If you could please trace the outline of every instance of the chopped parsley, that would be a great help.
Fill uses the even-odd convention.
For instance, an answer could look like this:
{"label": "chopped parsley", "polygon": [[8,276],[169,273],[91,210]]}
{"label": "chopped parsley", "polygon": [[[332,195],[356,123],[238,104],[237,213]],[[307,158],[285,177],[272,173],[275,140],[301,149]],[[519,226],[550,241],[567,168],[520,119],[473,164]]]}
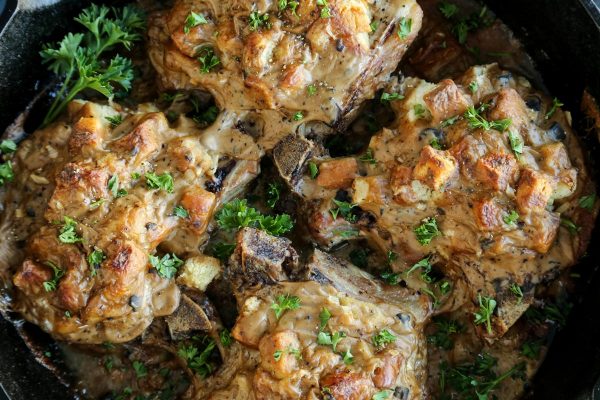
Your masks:
{"label": "chopped parsley", "polygon": [[561,216],[560,225],[568,229],[571,235],[576,236],[579,231],[582,228],[577,225],[570,219],[566,217]]}
{"label": "chopped parsley", "polygon": [[578,202],[579,206],[584,209],[589,210],[593,210],[595,202],[596,202],[596,195],[594,192],[593,194],[581,197]]}
{"label": "chopped parsley", "polygon": [[231,333],[228,329],[224,329],[219,332],[219,337],[221,344],[225,347],[230,347],[233,341],[233,339],[231,335]]}
{"label": "chopped parsley", "polygon": [[198,14],[192,11],[187,17],[183,28],[185,34],[189,33],[191,29],[202,24],[207,24],[208,22],[203,14]]}
{"label": "chopped parsley", "polygon": [[542,345],[542,341],[537,340],[535,341],[528,341],[524,342],[521,348],[521,354],[527,358],[535,360],[539,358]]}
{"label": "chopped parsley", "polygon": [[297,360],[301,360],[302,358],[301,350],[290,347],[289,347],[284,350],[276,350],[273,355],[274,358],[276,362],[279,362],[282,356],[282,355],[286,354],[293,355]]}
{"label": "chopped parsley", "polygon": [[203,46],[199,52],[198,61],[200,64],[200,71],[205,74],[210,73],[212,69],[216,67],[220,64],[220,60],[216,54],[213,47],[209,46]]}
{"label": "chopped parsley", "polygon": [[219,259],[224,262],[232,255],[234,251],[236,246],[235,244],[231,244],[220,242],[219,242],[214,245],[212,252],[213,256]]}
{"label": "chopped parsley", "polygon": [[516,225],[520,217],[520,216],[516,210],[511,210],[510,213],[507,214],[503,216],[503,221],[508,225]]}
{"label": "chopped parsley", "polygon": [[294,15],[298,15],[297,14],[296,10],[299,5],[299,1],[291,0],[278,0],[278,4],[279,10],[284,11],[287,9],[290,9]]}
{"label": "chopped parsley", "polygon": [[320,325],[320,331],[323,331],[327,325],[327,324],[331,317],[331,313],[330,312],[327,308],[323,307],[319,315]]}
{"label": "chopped parsley", "polygon": [[0,143],[0,152],[6,154],[13,153],[16,151],[17,147],[16,143],[12,140],[2,140]]}
{"label": "chopped parsley", "polygon": [[521,303],[524,296],[524,295],[521,288],[517,283],[513,283],[509,288],[509,289],[512,293],[517,299],[519,304]]}
{"label": "chopped parsley", "polygon": [[183,261],[174,254],[166,254],[161,258],[151,255],[149,257],[150,263],[157,272],[160,277],[167,279],[172,279],[175,275],[179,267],[183,265]]}
{"label": "chopped parsley", "polygon": [[368,148],[364,154],[359,157],[360,162],[361,161],[372,165],[377,164],[377,161],[374,156],[373,150],[370,148]]}
{"label": "chopped parsley", "polygon": [[175,206],[173,211],[173,215],[183,219],[185,219],[189,218],[189,213],[183,206],[179,205]]}
{"label": "chopped parsley", "polygon": [[275,302],[272,303],[270,308],[273,310],[277,319],[280,319],[283,314],[288,310],[295,310],[299,308],[301,304],[301,301],[299,297],[288,294],[283,295],[277,295]]}
{"label": "chopped parsley", "polygon": [[400,94],[395,92],[391,93],[383,92],[380,98],[380,102],[384,103],[404,99],[404,96]]}
{"label": "chopped parsley", "polygon": [[476,81],[472,81],[468,86],[469,89],[472,94],[476,93],[478,89],[478,83]]}
{"label": "chopped parsley", "polygon": [[399,22],[399,27],[397,33],[399,37],[403,40],[407,38],[410,34],[412,30],[412,19],[410,18],[406,18],[402,17]]}
{"label": "chopped parsley", "polygon": [[146,173],[145,176],[146,183],[149,188],[154,189],[160,190],[164,190],[169,193],[173,193],[174,189],[174,180],[171,174],[166,171],[164,174],[158,175],[154,173]]}
{"label": "chopped parsley", "polygon": [[250,13],[248,21],[250,31],[255,31],[260,28],[271,29],[271,23],[269,20],[269,14],[267,13],[261,14],[256,11]]}
{"label": "chopped parsley", "polygon": [[44,291],[48,292],[55,291],[57,287],[59,281],[64,274],[64,270],[55,264],[49,261],[45,261],[45,265],[49,267],[53,270],[53,277],[51,280],[43,282]]}
{"label": "chopped parsley", "polygon": [[61,228],[59,233],[58,238],[62,243],[71,244],[82,242],[83,240],[81,237],[77,236],[76,230],[77,222],[73,219],[67,216],[64,216],[64,223]]}
{"label": "chopped parsley", "polygon": [[332,346],[333,351],[336,352],[337,346],[342,339],[346,337],[346,333],[340,331],[332,333],[323,331],[319,331],[317,338],[317,344],[327,346]]}
{"label": "chopped parsley", "polygon": [[215,122],[219,114],[219,109],[213,105],[202,111],[198,111],[192,118],[195,122],[202,126],[208,126]]}
{"label": "chopped parsley", "polygon": [[468,107],[463,116],[469,123],[470,128],[475,129],[482,129],[486,131],[492,130],[496,130],[502,132],[506,131],[512,123],[512,119],[505,119],[493,121],[487,121],[481,114],[490,106],[487,104],[483,104],[477,109],[473,106]]}
{"label": "chopped parsley", "polygon": [[331,10],[327,1],[328,0],[318,0],[316,1],[317,5],[321,7],[320,16],[322,18],[331,18]]}
{"label": "chopped parsley", "polygon": [[524,143],[521,137],[516,133],[509,129],[508,133],[508,137],[510,146],[517,158],[523,153],[524,145]]}
{"label": "chopped parsley", "polygon": [[312,96],[316,94],[317,93],[317,89],[316,85],[312,84],[307,86],[307,92],[309,96]]}
{"label": "chopped parsley", "polygon": [[379,22],[377,21],[372,21],[370,24],[370,28],[372,33],[376,32],[377,29],[379,25]]}
{"label": "chopped parsley", "polygon": [[100,266],[102,262],[106,259],[106,256],[102,250],[94,249],[88,256],[87,260],[89,265],[91,269],[91,275],[94,276],[96,275],[96,271]]}
{"label": "chopped parsley", "polygon": [[429,274],[431,271],[432,267],[430,263],[430,257],[426,257],[421,260],[413,265],[406,273],[407,278],[410,274],[418,269],[422,270],[421,274],[421,278],[424,282],[429,283],[433,283],[433,278]]}
{"label": "chopped parsley", "polygon": [[372,343],[377,349],[381,349],[386,347],[387,344],[394,343],[396,339],[396,336],[391,333],[388,329],[382,329],[380,332],[372,337]]}
{"label": "chopped parsley", "polygon": [[356,215],[352,213],[352,209],[357,205],[346,202],[333,199],[333,203],[337,206],[329,210],[330,213],[335,220],[340,215],[347,221],[351,223],[355,223],[357,218]]}
{"label": "chopped parsley", "polygon": [[413,231],[415,233],[417,241],[422,245],[427,245],[436,237],[442,235],[438,228],[437,221],[434,217],[430,217],[422,221],[422,224],[415,228]]}
{"label": "chopped parsley", "polygon": [[416,118],[419,119],[425,119],[427,114],[427,110],[425,106],[421,104],[416,104],[413,106],[413,110]]}
{"label": "chopped parsley", "polygon": [[299,112],[294,113],[293,118],[294,121],[301,121],[304,117],[303,113],[301,111],[297,111]]}
{"label": "chopped parsley", "polygon": [[496,300],[493,298],[484,296],[482,297],[480,293],[478,296],[479,306],[479,311],[474,314],[474,324],[477,325],[485,324],[488,334],[492,334],[492,329],[491,320],[495,309],[497,304]]}
{"label": "chopped parsley", "polygon": [[14,180],[14,174],[11,161],[10,160],[0,164],[0,187],[4,185],[6,181],[7,182],[10,182]]}
{"label": "chopped parsley", "polygon": [[245,227],[252,227],[263,230],[274,236],[278,236],[290,231],[293,227],[293,223],[290,216],[286,214],[282,214],[275,216],[264,216],[257,210],[247,205],[247,200],[236,199],[224,205],[223,209],[217,213],[216,219],[218,224],[222,229],[231,230],[236,230]]}
{"label": "chopped parsley", "polygon": [[454,347],[454,342],[452,338],[455,334],[462,332],[464,328],[456,321],[448,319],[442,318],[435,318],[433,321],[437,329],[435,333],[428,336],[428,342],[436,346],[445,350],[450,350]]}
{"label": "chopped parsley", "polygon": [[108,122],[110,123],[112,128],[119,126],[123,121],[123,117],[119,114],[115,114],[117,115],[106,117],[105,117]]}
{"label": "chopped parsley", "polygon": [[313,162],[309,162],[308,166],[309,168],[309,173],[312,180],[316,179],[319,173],[319,168],[316,163]]}
{"label": "chopped parsley", "polygon": [[437,150],[442,150],[443,148],[441,144],[437,138],[433,138],[430,142],[429,145],[433,148]]}
{"label": "chopped parsley", "polygon": [[445,1],[441,1],[439,4],[438,8],[443,15],[446,19],[450,19],[451,18],[458,13],[459,9],[457,5]]}
{"label": "chopped parsley", "polygon": [[459,115],[447,119],[442,122],[441,125],[442,128],[448,127],[455,124],[460,118],[460,115]]}
{"label": "chopped parsley", "polygon": [[280,195],[281,185],[280,185],[276,183],[270,183],[267,190],[267,196],[266,203],[268,207],[273,208],[274,208],[276,204],[279,200],[280,199]]}
{"label": "chopped parsley", "polygon": [[454,390],[458,395],[460,399],[488,400],[496,397],[490,395],[503,381],[509,378],[523,377],[525,367],[525,363],[520,363],[498,376],[494,371],[497,366],[497,359],[486,353],[482,353],[478,355],[473,363],[466,363],[451,367],[445,362],[441,363],[440,384],[443,393],[447,393],[448,389]]}
{"label": "chopped parsley", "polygon": [[186,346],[184,345],[180,347],[177,354],[187,362],[188,367],[203,378],[205,378],[213,372],[215,367],[210,361],[214,349],[216,345],[215,341],[210,339],[202,351],[193,345]]}
{"label": "chopped parsley", "polygon": [[147,376],[147,369],[143,362],[137,361],[133,361],[132,365],[138,379],[142,378],[146,376]]}
{"label": "chopped parsley", "polygon": [[380,276],[387,284],[392,285],[397,285],[399,282],[400,278],[400,274],[396,273],[394,273],[391,269],[381,273]]}
{"label": "chopped parsley", "polygon": [[557,99],[559,98],[554,98],[550,110],[546,113],[545,118],[546,120],[549,119],[556,113],[557,109],[565,105]]}
{"label": "chopped parsley", "polygon": [[392,391],[390,390],[384,390],[378,392],[372,396],[372,400],[384,400],[388,399],[392,395]]}
{"label": "chopped parsley", "polygon": [[350,349],[347,349],[343,354],[339,354],[342,356],[342,361],[343,361],[345,365],[350,365],[353,363],[354,359],[354,357],[351,352]]}

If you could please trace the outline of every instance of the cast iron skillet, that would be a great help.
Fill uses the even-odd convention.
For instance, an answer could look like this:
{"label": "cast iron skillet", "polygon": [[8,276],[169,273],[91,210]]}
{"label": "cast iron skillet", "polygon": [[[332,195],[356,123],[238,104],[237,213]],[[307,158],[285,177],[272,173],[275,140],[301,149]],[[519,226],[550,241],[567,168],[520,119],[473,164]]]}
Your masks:
{"label": "cast iron skillet", "polygon": [[[600,182],[600,171],[597,160],[600,148],[597,133],[588,129],[589,123],[579,111],[582,92],[587,88],[591,94],[600,100],[600,0],[487,0],[486,4],[510,27],[524,44],[536,63],[550,92],[560,98],[572,112],[575,125],[590,155],[589,159],[596,181]],[[577,268],[582,276],[576,304],[565,329],[558,333],[546,360],[534,381],[531,399],[600,399],[600,275],[597,271],[600,264],[600,227],[596,227],[588,253]],[[51,7],[35,11],[15,11],[17,0],[0,0],[0,133],[4,130],[26,106],[49,78],[45,68],[41,66],[38,51],[41,43],[57,40],[64,35],[74,15],[87,5],[89,1],[65,0]],[[4,397],[2,387],[11,400],[40,399],[50,400],[71,398],[73,396],[54,374],[37,362],[35,356],[26,346],[12,324],[0,317],[0,400]],[[47,338],[34,327],[25,324],[22,328],[35,344],[40,354],[55,351]]]}

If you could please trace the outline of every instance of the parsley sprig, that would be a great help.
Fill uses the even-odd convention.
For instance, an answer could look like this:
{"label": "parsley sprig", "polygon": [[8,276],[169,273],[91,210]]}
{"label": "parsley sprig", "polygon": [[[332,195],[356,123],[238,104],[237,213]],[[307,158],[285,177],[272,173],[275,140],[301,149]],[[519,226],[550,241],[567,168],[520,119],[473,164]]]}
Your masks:
{"label": "parsley sprig", "polygon": [[459,322],[452,320],[443,318],[435,318],[433,321],[437,329],[436,332],[428,336],[428,342],[436,346],[445,350],[449,350],[453,348],[454,344],[452,337],[458,333],[462,332],[465,328],[458,323]]}
{"label": "parsley sprig", "polygon": [[75,220],[67,216],[64,216],[64,223],[61,228],[58,238],[60,242],[68,244],[73,244],[78,243],[83,241],[83,239],[77,235],[76,231],[77,223]]}
{"label": "parsley sprig", "polygon": [[396,339],[396,336],[391,333],[388,329],[382,329],[381,331],[372,337],[372,343],[377,349],[381,349],[385,348],[387,344],[394,343]]}
{"label": "parsley sprig", "polygon": [[475,316],[474,324],[477,325],[485,324],[488,334],[492,334],[492,329],[491,320],[497,304],[496,300],[492,297],[482,296],[479,293],[478,297],[479,305],[479,311],[472,314]]}
{"label": "parsley sprig", "polygon": [[134,76],[131,60],[117,54],[109,61],[102,59],[104,53],[114,50],[116,46],[121,45],[127,49],[131,48],[133,42],[140,40],[145,24],[144,20],[140,12],[131,6],[110,9],[105,6],[92,5],[84,10],[75,20],[87,29],[86,34],[80,33],[69,33],[59,42],[54,47],[50,44],[45,45],[40,53],[43,63],[48,65],[50,70],[64,80],[57,94],[41,125],[45,126],[56,119],[70,101],[74,99],[81,91],[88,89],[96,91],[110,99],[114,97],[116,87],[120,87],[127,91],[131,88],[131,82]]}
{"label": "parsley sprig", "polygon": [[56,291],[58,283],[64,274],[64,270],[55,264],[49,261],[46,261],[45,264],[53,270],[53,277],[51,280],[43,282],[43,286],[46,292]]}
{"label": "parsley sprig", "polygon": [[183,261],[174,254],[166,254],[161,258],[151,255],[149,257],[150,263],[155,270],[157,271],[158,275],[166,279],[172,279],[175,275],[179,267],[183,265]]}
{"label": "parsley sprig", "polygon": [[293,223],[289,214],[282,214],[274,216],[264,216],[257,210],[248,206],[246,199],[236,199],[224,205],[223,209],[217,214],[216,219],[218,224],[222,229],[229,230],[236,230],[245,227],[252,227],[263,230],[274,236],[279,236],[285,234],[293,228]]}
{"label": "parsley sprig", "polygon": [[493,121],[487,121],[481,114],[490,106],[487,104],[483,104],[477,109],[473,106],[468,107],[464,114],[464,118],[468,121],[469,125],[472,129],[482,129],[486,131],[492,130],[496,130],[502,132],[506,131],[512,123],[512,119],[505,119]]}
{"label": "parsley sprig", "polygon": [[427,245],[436,237],[441,235],[441,232],[438,227],[436,217],[430,217],[422,221],[422,224],[418,226],[413,230],[416,236],[418,242],[422,245]]}
{"label": "parsley sprig", "polygon": [[299,308],[301,304],[301,301],[299,297],[288,294],[278,295],[273,303],[272,303],[270,308],[273,310],[277,319],[280,319],[283,314],[288,310],[295,310]]}
{"label": "parsley sprig", "polygon": [[[187,346],[184,345],[180,347],[177,354],[187,362],[188,367],[203,378],[205,378],[213,372],[215,368],[215,366],[210,359],[212,357],[216,344],[214,340],[210,339],[201,351],[195,346],[191,344]],[[206,343],[206,340],[202,341]]]}

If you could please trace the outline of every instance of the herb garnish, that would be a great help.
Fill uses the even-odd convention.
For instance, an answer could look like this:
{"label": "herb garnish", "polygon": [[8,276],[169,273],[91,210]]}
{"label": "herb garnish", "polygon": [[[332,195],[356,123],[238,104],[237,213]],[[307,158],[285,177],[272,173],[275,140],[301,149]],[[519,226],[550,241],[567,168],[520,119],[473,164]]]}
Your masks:
{"label": "herb garnish", "polygon": [[102,262],[106,259],[106,256],[102,250],[94,249],[88,256],[87,260],[91,270],[91,276],[96,276],[97,271],[96,271],[100,266]]}
{"label": "herb garnish", "polygon": [[360,162],[361,161],[372,165],[377,164],[377,161],[374,156],[373,150],[370,148],[368,148],[364,154],[359,157]]}
{"label": "herb garnish", "polygon": [[301,301],[299,297],[288,294],[283,295],[278,295],[273,303],[272,303],[270,308],[274,311],[276,318],[279,319],[284,314],[286,310],[295,310],[299,308],[301,304]]}
{"label": "herb garnish", "polygon": [[584,209],[589,210],[593,210],[595,202],[596,202],[596,195],[597,194],[593,193],[592,194],[585,196],[581,197],[578,202],[579,206]]}
{"label": "herb garnish", "polygon": [[505,119],[494,121],[487,121],[481,114],[490,106],[487,104],[483,104],[478,108],[476,110],[474,106],[470,106],[464,114],[464,117],[469,123],[470,128],[475,129],[482,129],[486,131],[492,130],[496,130],[502,132],[506,131],[510,126],[513,120],[509,119]]}
{"label": "herb garnish", "polygon": [[317,5],[323,7],[321,8],[320,17],[323,18],[331,18],[331,10],[327,1],[328,0],[318,0],[316,1]]}
{"label": "herb garnish", "polygon": [[284,350],[276,350],[273,355],[274,358],[276,362],[279,362],[282,356],[282,355],[286,354],[293,355],[297,360],[301,360],[302,358],[301,350],[290,347],[288,347]]}
{"label": "herb garnish", "polygon": [[437,221],[434,217],[430,217],[422,221],[422,224],[417,227],[413,230],[416,236],[417,241],[422,245],[429,245],[433,238],[442,235],[438,228]]}
{"label": "herb garnish", "polygon": [[409,18],[402,17],[399,22],[399,27],[397,33],[399,37],[403,40],[407,38],[410,34],[412,30],[412,20],[413,19]]}
{"label": "herb garnish", "polygon": [[43,282],[43,286],[46,292],[56,291],[57,286],[60,279],[64,274],[64,270],[55,264],[47,260],[44,264],[50,267],[53,271],[53,277],[51,280]]}
{"label": "herb garnish", "polygon": [[286,214],[282,214],[275,216],[265,216],[255,209],[247,206],[247,200],[236,199],[226,204],[216,217],[217,222],[221,228],[228,230],[236,230],[245,227],[252,227],[263,230],[274,236],[278,236],[290,231],[293,227],[293,223],[290,216]]}
{"label": "herb garnish", "polygon": [[220,64],[220,60],[216,54],[213,47],[209,46],[203,46],[199,52],[198,61],[200,64],[200,71],[205,74],[209,73],[212,69],[216,67]]}
{"label": "herb garnish", "polygon": [[387,344],[394,343],[396,339],[396,336],[391,333],[388,329],[382,329],[380,332],[372,337],[372,344],[378,349],[382,349],[383,347],[384,349]]}
{"label": "herb garnish", "polygon": [[520,217],[520,216],[516,210],[511,210],[510,213],[507,214],[503,216],[503,221],[508,225],[515,225],[518,221]]}
{"label": "herb garnish", "polygon": [[205,348],[200,352],[197,347],[192,345],[180,347],[177,354],[182,358],[187,361],[188,367],[204,378],[205,378],[213,372],[214,366],[209,360],[215,347],[215,342],[211,339],[207,343]]}
{"label": "herb garnish", "polygon": [[117,115],[105,117],[108,122],[110,123],[112,128],[114,128],[118,126],[123,122],[123,117],[119,114],[115,114]]}
{"label": "herb garnish", "polygon": [[139,379],[143,377],[147,376],[147,369],[145,365],[141,362],[136,360],[137,361],[133,361],[132,366],[136,374],[136,377]]}
{"label": "herb garnish", "polygon": [[428,336],[428,342],[436,346],[445,350],[449,350],[453,348],[454,343],[451,337],[452,336],[463,331],[464,328],[456,321],[448,319],[442,318],[434,318],[433,322],[437,328],[436,332],[433,334]]}
{"label": "herb garnish", "polygon": [[268,207],[273,208],[274,208],[276,204],[279,200],[280,199],[280,195],[281,185],[280,185],[276,183],[270,183],[267,190],[267,196],[266,203]]}
{"label": "herb garnish", "polygon": [[230,244],[221,242],[217,242],[214,246],[212,250],[212,255],[224,262],[226,262],[233,253],[235,249],[236,245],[234,244]]}
{"label": "herb garnish", "polygon": [[252,11],[249,16],[249,27],[250,31],[254,31],[262,27],[269,29],[271,28],[271,23],[269,20],[269,14],[267,13],[261,14],[256,11]]}
{"label": "herb garnish", "polygon": [[183,28],[185,34],[189,33],[191,29],[199,25],[208,23],[204,15],[200,14],[198,14],[192,11],[187,17]]}
{"label": "herb garnish", "polygon": [[224,329],[219,332],[219,337],[221,344],[225,347],[230,347],[233,341],[233,339],[231,335],[231,333],[228,329]]}
{"label": "herb garnish", "polygon": [[319,168],[316,163],[312,162],[309,162],[308,167],[309,167],[309,171],[311,178],[311,179],[315,180],[319,173]]}
{"label": "herb garnish", "polygon": [[173,215],[183,219],[185,219],[189,218],[189,213],[183,206],[179,205],[178,205],[174,207],[173,211]]}
{"label": "herb garnish", "polygon": [[551,118],[554,115],[558,108],[559,108],[565,105],[557,99],[559,98],[554,98],[550,110],[546,113],[545,118],[547,120]]}
{"label": "herb garnish", "polygon": [[73,219],[67,216],[64,216],[64,223],[60,230],[58,238],[62,243],[71,244],[82,242],[84,240],[78,236],[75,230],[77,226],[77,222]]}
{"label": "herb garnish", "polygon": [[497,303],[495,299],[491,297],[484,296],[482,297],[480,293],[478,296],[479,306],[480,307],[479,312],[473,313],[474,317],[475,317],[474,322],[475,325],[485,324],[488,334],[492,334],[492,329],[491,322],[492,316],[496,307]]}
{"label": "herb garnish", "polygon": [[389,102],[393,101],[400,100],[404,99],[404,96],[398,93],[391,93],[383,92],[380,98],[380,100],[382,103]]}
{"label": "herb garnish", "polygon": [[336,207],[329,210],[330,213],[335,220],[340,215],[347,221],[351,223],[355,223],[357,218],[355,214],[352,213],[352,209],[358,205],[346,202],[333,199],[332,200]]}
{"label": "herb garnish", "polygon": [[134,76],[131,60],[117,54],[109,62],[103,62],[101,55],[112,50],[118,45],[123,45],[126,49],[130,49],[133,42],[141,39],[141,32],[144,28],[145,23],[140,12],[133,7],[127,6],[120,9],[113,8],[109,17],[110,9],[105,6],[93,5],[83,10],[75,20],[85,27],[89,31],[85,35],[81,33],[68,33],[53,49],[51,44],[46,44],[40,54],[43,62],[53,72],[64,79],[53,103],[45,116],[42,125],[45,126],[56,119],[63,111],[68,103],[84,90],[89,89],[96,91],[110,99],[114,97],[116,86],[120,87],[127,91],[131,88],[131,82]]}
{"label": "herb garnish", "polygon": [[153,173],[146,173],[145,176],[146,183],[149,188],[154,189],[164,190],[169,193],[173,193],[174,189],[174,180],[171,174],[167,172],[160,175]]}
{"label": "herb garnish", "polygon": [[179,267],[183,265],[183,261],[174,254],[166,254],[161,258],[151,255],[149,257],[150,263],[157,272],[160,277],[167,279],[172,279],[175,275]]}

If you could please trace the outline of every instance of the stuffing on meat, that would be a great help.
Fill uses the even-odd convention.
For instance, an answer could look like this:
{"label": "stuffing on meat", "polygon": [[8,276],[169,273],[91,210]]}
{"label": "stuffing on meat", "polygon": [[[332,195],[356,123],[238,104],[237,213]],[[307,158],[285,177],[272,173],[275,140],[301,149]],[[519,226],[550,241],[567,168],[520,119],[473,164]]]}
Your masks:
{"label": "stuffing on meat", "polygon": [[[24,260],[12,279],[16,290],[14,309],[58,339],[81,343],[124,342],[139,336],[155,317],[172,314],[180,303],[179,289],[172,278],[181,261],[173,257],[194,257],[183,269],[182,281],[204,288],[218,272],[214,267],[203,273],[198,270],[199,249],[208,237],[208,229],[216,209],[258,174],[261,152],[238,154],[225,150],[213,151],[219,140],[210,129],[201,131],[183,117],[172,127],[163,114],[145,104],[137,111],[121,110],[88,102],[76,101],[71,103],[65,119],[37,132],[20,146],[14,161],[16,178],[7,195],[9,208],[2,218],[19,222],[8,241],[25,241]],[[212,183],[224,177],[217,177],[220,161],[231,161],[235,164],[216,192]],[[237,134],[221,125],[228,143]],[[106,117],[123,116],[123,121],[115,127]]]}
{"label": "stuffing on meat", "polygon": [[[446,78],[436,85],[416,78],[407,78],[386,91],[401,94],[403,99],[390,102],[396,118],[392,125],[373,136],[369,145],[370,162],[359,156],[354,167],[350,169],[351,157],[332,159],[319,157],[309,160],[325,170],[325,184],[306,175],[296,188],[307,200],[306,215],[313,238],[323,246],[330,247],[348,239],[366,237],[386,251],[399,255],[393,264],[395,272],[404,273],[420,262],[429,269],[433,266],[453,281],[466,281],[474,312],[479,308],[479,295],[493,298],[498,303],[491,330],[481,326],[481,334],[491,340],[502,336],[527,308],[515,303],[510,287],[516,285],[525,291],[524,304],[532,303],[535,285],[575,264],[589,240],[590,231],[577,229],[596,211],[582,209],[578,200],[593,191],[580,147],[570,125],[568,115],[559,109],[549,115],[551,100],[533,90],[527,80],[509,74],[494,64],[474,67],[453,81]],[[416,273],[402,278],[426,290],[427,286]],[[352,210],[345,215],[338,211],[340,196],[345,197]],[[528,99],[536,97],[544,101],[544,107],[534,109],[527,107]],[[333,178],[328,177],[334,169],[326,166],[339,164],[347,165]],[[440,292],[439,287],[432,292],[435,298],[448,295],[448,287]],[[565,135],[555,136],[557,124]],[[468,88],[474,78],[479,83]]]}
{"label": "stuffing on meat", "polygon": [[354,0],[349,1],[331,0],[321,4],[315,1],[288,2],[242,2],[233,0],[201,2],[178,0],[171,10],[151,15],[149,26],[150,58],[165,88],[178,89],[201,88],[212,93],[219,108],[239,112],[256,109],[267,125],[258,139],[261,146],[269,150],[283,137],[296,130],[298,125],[317,121],[342,129],[352,118],[365,99],[372,98],[377,90],[383,87],[419,31],[422,20],[422,11],[415,0],[376,1]]}

